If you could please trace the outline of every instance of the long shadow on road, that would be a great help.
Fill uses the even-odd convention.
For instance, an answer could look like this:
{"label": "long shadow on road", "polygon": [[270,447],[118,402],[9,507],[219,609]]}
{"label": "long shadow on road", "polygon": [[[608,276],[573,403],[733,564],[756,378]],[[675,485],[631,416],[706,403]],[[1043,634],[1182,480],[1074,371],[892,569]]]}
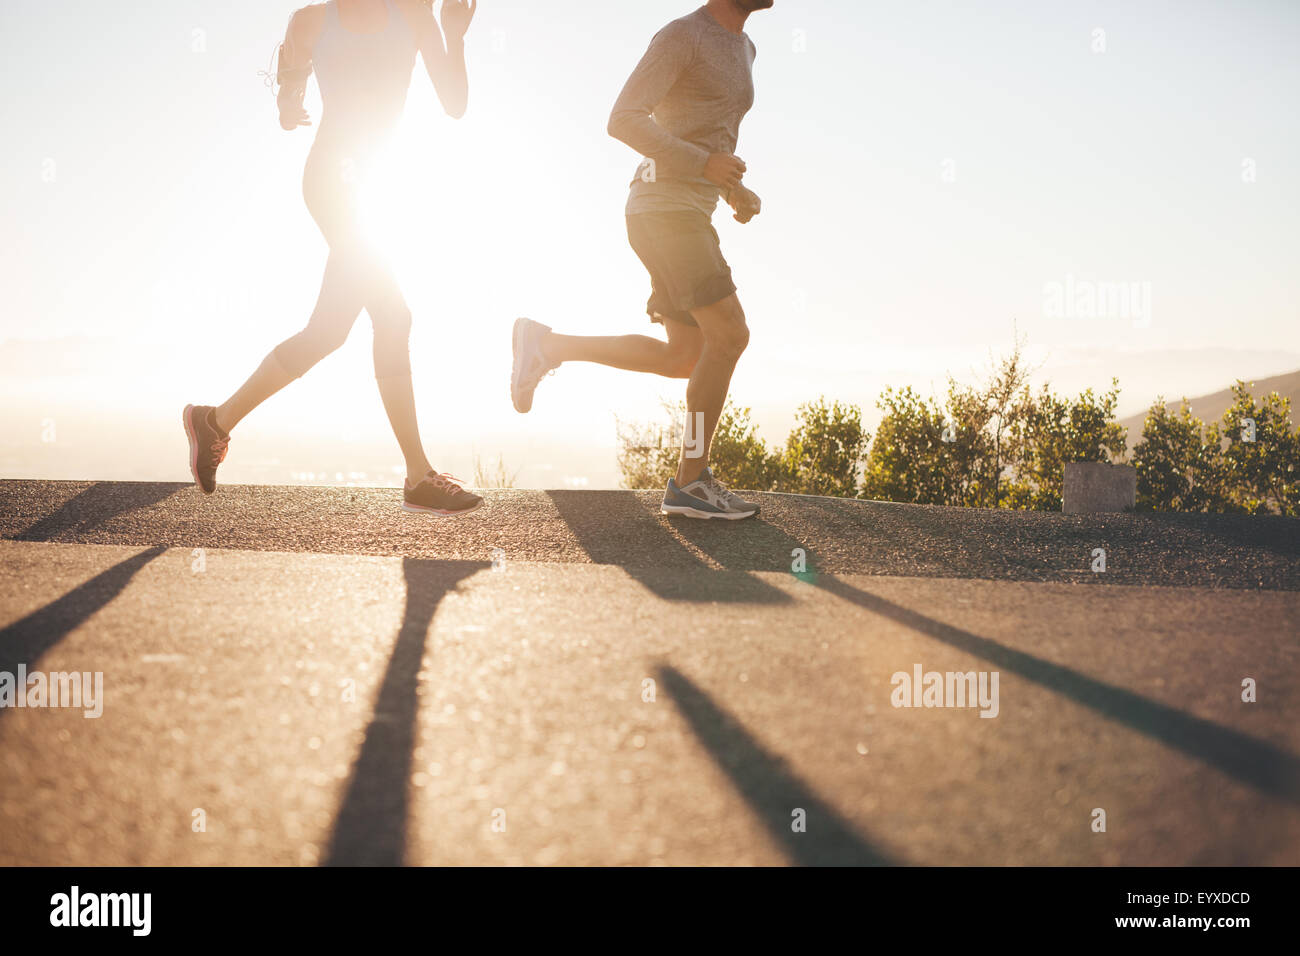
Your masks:
{"label": "long shadow on road", "polygon": [[[1300,758],[1277,746],[1096,679],[1072,669],[1026,653],[927,616],[853,586],[833,575],[810,574],[804,578],[827,592],[885,618],[981,658],[1093,710],[1097,714],[1154,739],[1262,791],[1300,804]],[[795,547],[806,547],[772,524],[755,524],[746,530],[765,553],[787,554]],[[711,535],[688,524],[681,529],[685,537],[725,566],[736,557],[734,542],[724,549],[711,549]],[[808,548],[810,570],[814,555]]]}
{"label": "long shadow on road", "polygon": [[[618,565],[654,594],[667,600],[772,604],[789,603],[789,595],[737,566],[721,572],[709,566],[682,544],[661,521],[660,515],[647,509],[633,491],[576,492],[572,491],[547,491],[555,507],[594,564]],[[728,524],[732,522],[694,522],[698,524]],[[725,538],[725,530],[715,528],[720,538]]]}
{"label": "long shadow on road", "polygon": [[827,575],[816,584],[836,596],[987,661],[1083,705],[1106,717],[1195,758],[1260,790],[1300,804],[1300,759],[1279,747],[1091,677],[926,616]]}
{"label": "long shadow on road", "polygon": [[440,601],[462,581],[490,565],[486,562],[446,561],[406,558],[403,563],[406,594],[403,618],[377,697],[375,707],[336,818],[324,866],[400,866],[405,860],[408,791],[417,728],[419,675],[429,629]]}
{"label": "long shadow on road", "polygon": [[163,546],[155,546],[131,556],[79,585],[65,594],[0,631],[0,672],[14,674],[20,662],[30,668],[48,651],[67,635],[116,598],[127,586],[138,571],[167,549]]}
{"label": "long shadow on road", "polygon": [[1046,512],[949,508],[809,497],[800,504],[822,514],[823,534],[853,543],[870,557],[869,564],[876,573],[1024,581],[1071,580],[1090,567],[1092,548],[1102,545],[1112,552],[1109,574],[1084,578],[1091,584],[1142,583],[1166,586],[1226,587],[1251,590],[1261,587],[1289,590],[1300,589],[1300,522],[1289,517],[1197,514],[1116,514],[1069,516]]}
{"label": "long shadow on road", "polygon": [[[665,665],[658,669],[659,680],[672,696],[691,727],[719,767],[723,769],[771,835],[793,862],[802,865],[856,866],[890,865],[894,862],[862,839],[850,824],[825,803],[777,757],[765,750],[732,715],[723,710],[702,690],[676,668]],[[792,813],[799,808],[805,812],[806,831],[794,832]]]}
{"label": "long shadow on road", "polygon": [[39,519],[12,537],[21,541],[44,541],[57,540],[60,535],[67,532],[85,533],[123,514],[155,505],[188,486],[174,482],[164,483],[149,482],[133,483],[103,481],[95,483],[70,498],[55,511]]}

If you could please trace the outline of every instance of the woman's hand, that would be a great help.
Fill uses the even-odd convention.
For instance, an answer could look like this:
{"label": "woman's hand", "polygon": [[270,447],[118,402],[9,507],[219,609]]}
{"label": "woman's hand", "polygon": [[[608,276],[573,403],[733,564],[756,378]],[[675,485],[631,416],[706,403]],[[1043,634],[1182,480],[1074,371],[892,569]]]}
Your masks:
{"label": "woman's hand", "polygon": [[477,0],[443,0],[443,5],[441,11],[441,24],[443,32],[449,41],[463,39],[477,10]]}
{"label": "woman's hand", "polygon": [[299,127],[311,126],[312,122],[309,114],[303,106],[301,100],[295,102],[282,100],[279,104],[280,124],[283,130],[291,131]]}

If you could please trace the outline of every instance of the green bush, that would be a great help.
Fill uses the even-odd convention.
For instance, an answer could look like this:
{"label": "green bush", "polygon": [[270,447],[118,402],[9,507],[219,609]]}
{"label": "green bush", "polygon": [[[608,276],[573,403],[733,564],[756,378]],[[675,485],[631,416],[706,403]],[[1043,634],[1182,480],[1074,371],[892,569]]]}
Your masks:
{"label": "green bush", "polygon": [[1248,386],[1240,380],[1231,387],[1234,400],[1218,422],[1207,425],[1192,414],[1185,398],[1177,414],[1170,413],[1162,399],[1152,405],[1144,422],[1142,437],[1133,454],[1138,476],[1138,508],[1148,511],[1202,511],[1300,516],[1300,437],[1290,419],[1290,401],[1273,392],[1256,401],[1250,394]]}
{"label": "green bush", "polygon": [[1183,399],[1177,414],[1172,414],[1161,397],[1150,409],[1144,422],[1141,438],[1134,450],[1133,463],[1137,474],[1137,508],[1148,511],[1197,512],[1211,510],[1226,510],[1222,487],[1221,453],[1217,431],[1192,415],[1187,400]]}
{"label": "green bush", "polygon": [[[887,388],[876,404],[884,413],[869,454],[859,495],[866,498],[927,504],[961,504],[956,462],[958,451],[953,442],[958,437],[947,421],[946,414],[933,399],[924,400],[911,387],[900,390]],[[962,440],[968,444],[974,433],[968,433]]]}
{"label": "green bush", "polygon": [[[636,489],[663,488],[676,473],[683,441],[683,427],[687,412],[684,402],[672,403],[664,402],[663,406],[669,422],[642,425],[617,422],[618,462],[624,487]],[[731,488],[764,491],[774,490],[780,470],[780,461],[769,452],[751,420],[751,409],[736,406],[729,401],[723,411],[715,431],[710,453],[710,464],[713,474]]]}
{"label": "green bush", "polygon": [[1234,401],[1221,418],[1216,435],[1220,443],[1222,468],[1220,485],[1231,508],[1251,514],[1273,513],[1294,516],[1300,515],[1300,435],[1294,431],[1290,418],[1290,401],[1274,392],[1257,401],[1251,396],[1245,383],[1239,380],[1232,387]]}
{"label": "green bush", "polygon": [[[1119,383],[1099,395],[1089,388],[1073,399],[1056,395],[1047,385],[1032,393],[1019,342],[985,382],[971,388],[950,379],[945,402],[924,398],[911,388],[885,389],[876,405],[884,413],[873,442],[863,427],[860,407],[824,398],[799,406],[794,426],[783,446],[772,451],[758,434],[749,409],[727,403],[715,434],[710,456],[714,474],[732,488],[952,506],[1061,510],[1065,464],[1072,462],[1117,462],[1128,450],[1124,428],[1115,420]],[[1131,460],[1137,472],[1137,504],[1142,510],[1300,514],[1300,438],[1291,421],[1289,401],[1273,393],[1256,402],[1243,381],[1233,386],[1234,402],[1219,422],[1207,425],[1192,415],[1186,401],[1175,415],[1159,400],[1151,407]],[[681,445],[685,403],[667,404],[668,424],[629,426],[619,422],[619,463],[625,487],[661,488],[676,471]]]}
{"label": "green bush", "polygon": [[1112,380],[1111,390],[1098,397],[1090,388],[1072,400],[1060,398],[1045,386],[1033,397],[1026,389],[1015,415],[1013,445],[1018,455],[1004,503],[1007,507],[1038,510],[1061,510],[1065,464],[1072,462],[1118,462],[1123,458],[1127,446],[1125,428],[1114,419],[1119,393],[1118,380]]}
{"label": "green bush", "polygon": [[794,427],[779,458],[777,489],[789,493],[852,498],[859,492],[861,466],[865,459],[870,435],[863,429],[860,408],[837,401],[828,404],[823,397],[816,402],[799,406]]}

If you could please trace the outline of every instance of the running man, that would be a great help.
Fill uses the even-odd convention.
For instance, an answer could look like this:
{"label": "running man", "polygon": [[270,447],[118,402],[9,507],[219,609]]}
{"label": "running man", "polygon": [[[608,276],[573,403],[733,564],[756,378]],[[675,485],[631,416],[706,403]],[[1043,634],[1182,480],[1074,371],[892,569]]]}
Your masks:
{"label": "running man", "polygon": [[512,399],[517,412],[530,411],[536,387],[550,371],[566,361],[587,361],[622,369],[688,379],[685,436],[677,474],[668,483],[661,512],[700,518],[742,519],[758,514],[759,505],[742,500],[711,475],[707,453],[727,396],[732,373],[750,338],[745,318],[711,218],[721,196],[733,210],[735,220],[746,224],[760,212],[760,199],[741,182],[747,167],[735,154],[740,123],[755,101],[752,68],[757,49],[743,30],[751,12],[772,7],[775,0],[709,0],[705,6],[659,31],[617,100],[609,122],[609,133],[645,156],[632,183],[626,214],[629,243],[650,274],[652,293],[647,308],[651,321],[664,324],[667,340],[646,336],[568,336],[528,319],[518,319],[513,329]]}
{"label": "running man", "polygon": [[410,311],[387,263],[363,235],[358,196],[368,165],[403,112],[418,51],[444,109],[453,119],[463,116],[469,96],[463,40],[476,11],[477,0],[443,0],[440,31],[429,0],[331,0],[299,9],[291,18],[278,61],[280,125],[287,131],[312,124],[303,104],[308,76],[316,72],[323,102],[321,123],[306,164],[302,189],[307,206],[330,248],[318,301],[306,328],[277,346],[254,373],[226,402],[218,406],[189,405],[183,412],[193,477],[204,494],[216,491],[216,469],[225,458],[232,430],[247,414],[342,345],[363,308],[369,315],[373,329],[374,370],[384,407],[406,463],[404,510],[440,516],[459,516],[478,509],[483,499],[462,489],[459,480],[436,471],[427,459],[418,429],[409,358]]}

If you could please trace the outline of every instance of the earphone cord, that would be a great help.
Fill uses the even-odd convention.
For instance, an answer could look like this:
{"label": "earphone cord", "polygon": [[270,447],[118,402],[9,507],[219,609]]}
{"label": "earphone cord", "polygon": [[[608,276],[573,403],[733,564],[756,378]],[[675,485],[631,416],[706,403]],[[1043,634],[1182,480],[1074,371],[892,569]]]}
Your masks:
{"label": "earphone cord", "polygon": [[258,71],[257,75],[263,79],[265,86],[271,89],[274,96],[277,92],[276,85],[283,86],[286,78],[292,80],[300,76],[305,80],[312,70],[310,65],[296,69],[286,70],[279,68],[279,59],[283,50],[283,43],[276,47],[271,56],[267,70]]}

